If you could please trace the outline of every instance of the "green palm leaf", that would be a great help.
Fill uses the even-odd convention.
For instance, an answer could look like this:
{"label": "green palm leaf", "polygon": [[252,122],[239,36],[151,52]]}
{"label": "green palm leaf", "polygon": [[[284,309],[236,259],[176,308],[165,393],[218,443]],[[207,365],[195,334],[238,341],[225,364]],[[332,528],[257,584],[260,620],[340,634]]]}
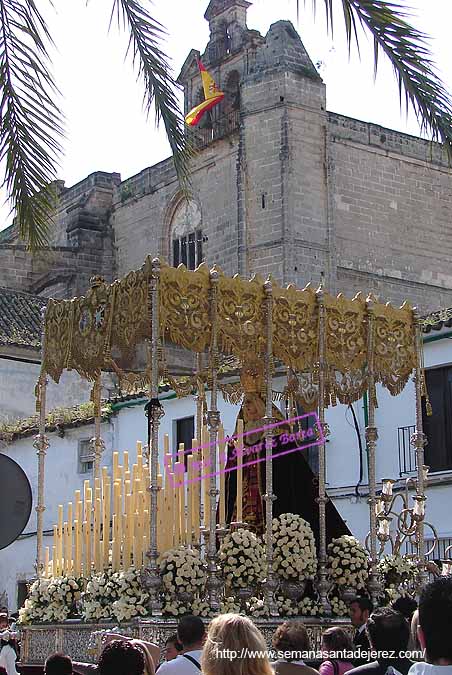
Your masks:
{"label": "green palm leaf", "polygon": [[146,111],[149,115],[153,103],[155,108],[156,125],[163,121],[168,139],[172,150],[175,167],[182,189],[188,194],[190,185],[189,170],[189,161],[193,152],[184,129],[184,122],[175,93],[177,85],[171,74],[171,69],[167,57],[161,49],[160,44],[166,33],[162,25],[151,16],[140,0],[114,0],[112,11],[112,16],[116,11],[118,23],[128,27],[130,36],[128,51],[132,48],[134,64],[138,63],[138,77],[144,80],[145,87],[144,104]]}
{"label": "green palm leaf", "polygon": [[57,90],[49,69],[49,59],[47,47],[51,40],[47,27],[33,0],[0,0],[0,159],[5,165],[4,185],[12,202],[12,211],[15,210],[20,235],[32,250],[46,244],[49,226],[54,212],[55,202],[52,182],[55,178],[56,159],[62,151],[58,139],[62,135],[61,114],[54,100]]}
{"label": "green palm leaf", "polygon": [[[443,143],[450,162],[452,161],[452,103],[450,97],[436,71],[427,42],[427,36],[415,28],[407,21],[408,13],[401,4],[382,0],[342,0],[342,5],[349,48],[353,37],[358,45],[357,23],[370,32],[374,40],[374,68],[377,72],[379,49],[383,51],[392,64],[398,83],[401,102],[404,95],[407,109],[410,104],[414,110],[422,130],[430,131],[433,139]],[[332,30],[333,24],[333,0],[324,0],[328,27]],[[316,0],[312,0],[315,8]]]}

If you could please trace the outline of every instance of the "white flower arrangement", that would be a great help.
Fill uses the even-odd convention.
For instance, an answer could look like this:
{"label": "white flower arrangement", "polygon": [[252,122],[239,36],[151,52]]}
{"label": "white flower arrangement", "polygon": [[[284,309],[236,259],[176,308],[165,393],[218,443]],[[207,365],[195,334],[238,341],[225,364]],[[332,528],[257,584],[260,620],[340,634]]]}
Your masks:
{"label": "white flower arrangement", "polygon": [[298,515],[287,513],[273,520],[272,524],[273,534],[273,569],[282,579],[299,581],[313,579],[317,570],[317,559],[313,532],[308,522]]}
{"label": "white flower arrangement", "polygon": [[191,595],[196,595],[204,588],[206,581],[206,570],[198,552],[194,550],[182,546],[175,549],[171,549],[167,551],[161,556],[160,563],[160,573],[165,591],[172,595],[187,593]]}
{"label": "white flower arrangement", "polygon": [[140,577],[140,572],[132,566],[126,571],[118,572],[114,575],[114,580],[117,586],[119,599],[113,602],[112,609],[113,616],[120,622],[127,621],[137,616],[146,616],[147,612],[146,604],[149,599],[149,595],[143,589]]}
{"label": "white flower arrangement", "polygon": [[230,588],[246,587],[254,587],[261,583],[264,579],[265,574],[264,549],[256,535],[250,531],[245,529],[239,529],[226,535],[219,550],[219,563],[225,579],[226,586]]}
{"label": "white flower arrangement", "polygon": [[196,598],[191,605],[191,612],[194,616],[198,616],[206,618],[214,615],[211,609],[208,601]]}
{"label": "white flower arrangement", "polygon": [[118,583],[117,574],[110,569],[96,573],[87,581],[86,589],[82,596],[82,616],[85,621],[90,621],[108,618],[112,617],[113,613],[112,607],[115,602],[120,599],[120,595]]}
{"label": "white flower arrangement", "polygon": [[173,617],[181,616],[185,614],[191,614],[191,609],[188,604],[181,601],[175,598],[168,598],[164,604],[162,612],[164,616],[175,616]]}
{"label": "white flower arrangement", "polygon": [[328,574],[337,586],[348,586],[357,590],[361,590],[366,588],[368,577],[368,555],[361,543],[354,537],[347,534],[333,540],[328,546]]}
{"label": "white flower arrangement", "polygon": [[331,610],[333,615],[339,617],[348,617],[348,608],[346,602],[337,596],[332,596],[330,599]]}
{"label": "white flower arrangement", "polygon": [[285,597],[281,595],[275,595],[275,603],[278,610],[280,616],[298,616],[300,612],[298,603],[294,600]]}
{"label": "white flower arrangement", "polygon": [[231,613],[238,614],[241,612],[241,607],[239,602],[237,602],[233,596],[226,596],[220,604],[220,613],[223,614]]}
{"label": "white flower arrangement", "polygon": [[383,578],[386,596],[389,602],[394,602],[400,597],[410,596],[414,597],[417,591],[420,581],[420,576],[419,569],[414,559],[406,555],[385,555],[378,564],[377,569]]}
{"label": "white flower arrangement", "polygon": [[252,596],[247,603],[247,613],[254,618],[265,618],[269,616],[269,612],[264,599],[256,596]]}
{"label": "white flower arrangement", "polygon": [[83,589],[83,580],[69,575],[55,578],[44,578],[36,580],[30,587],[29,592],[29,596],[25,603],[23,608],[19,611],[19,622],[22,624],[37,622],[63,622],[76,612],[76,603],[81,597],[81,593]]}
{"label": "white flower arrangement", "polygon": [[324,609],[323,605],[319,602],[309,597],[305,597],[298,603],[299,611],[300,616],[320,616],[324,615]]}

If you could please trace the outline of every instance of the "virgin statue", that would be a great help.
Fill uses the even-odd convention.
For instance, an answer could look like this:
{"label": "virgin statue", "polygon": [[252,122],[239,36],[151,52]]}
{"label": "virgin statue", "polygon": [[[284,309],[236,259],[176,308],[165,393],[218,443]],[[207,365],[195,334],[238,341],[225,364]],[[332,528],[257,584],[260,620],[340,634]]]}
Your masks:
{"label": "virgin statue", "polygon": [[[273,516],[277,517],[284,513],[298,514],[310,523],[317,543],[319,542],[319,515],[317,499],[318,495],[318,480],[304,456],[306,450],[298,449],[304,444],[290,436],[294,431],[274,404],[272,410],[272,417],[282,423],[272,428],[272,452],[273,494],[277,497],[273,504]],[[244,398],[237,419],[243,419],[244,436],[240,443],[243,447],[243,467],[242,471],[243,493],[242,518],[249,528],[258,533],[262,533],[265,525],[265,476],[266,472],[264,419],[266,406],[261,394],[262,379],[258,372],[248,369],[241,376]],[[232,470],[225,472],[226,523],[234,522],[236,518],[237,472]],[[327,541],[350,532],[332,502],[328,501],[326,505],[326,525]],[[229,441],[226,469],[233,469],[237,464],[237,441]]]}

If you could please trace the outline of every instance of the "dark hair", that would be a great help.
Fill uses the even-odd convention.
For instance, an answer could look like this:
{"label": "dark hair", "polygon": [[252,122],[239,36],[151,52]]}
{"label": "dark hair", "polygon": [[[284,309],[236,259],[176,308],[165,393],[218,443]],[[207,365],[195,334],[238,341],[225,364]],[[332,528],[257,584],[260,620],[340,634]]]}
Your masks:
{"label": "dark hair", "polygon": [[350,603],[350,605],[354,603],[358,604],[359,607],[361,611],[363,611],[367,610],[370,614],[373,610],[373,606],[372,602],[369,597],[365,596],[356,596]]}
{"label": "dark hair", "polygon": [[0,612],[0,622],[6,622],[7,625],[8,623],[8,614],[4,612]]}
{"label": "dark hair", "polygon": [[308,634],[305,625],[300,621],[286,621],[277,628],[274,635],[272,643],[275,650],[289,652],[299,652],[308,651],[310,648],[310,644]]}
{"label": "dark hair", "polygon": [[391,605],[393,609],[399,612],[410,622],[414,613],[417,608],[417,602],[412,598],[408,596],[400,597]]}
{"label": "dark hair", "polygon": [[49,656],[45,662],[44,671],[45,675],[71,675],[73,671],[73,667],[71,658],[67,655],[60,653],[55,653]]}
{"label": "dark hair", "polygon": [[98,675],[143,675],[145,664],[144,656],[142,650],[138,647],[125,640],[114,640],[105,646],[100,656],[97,671]]}
{"label": "dark hair", "polygon": [[184,616],[179,620],[177,628],[177,635],[184,648],[202,641],[205,635],[205,627],[201,617],[189,615],[188,616]]}
{"label": "dark hair", "polygon": [[170,643],[174,644],[174,648],[175,647],[177,651],[183,651],[183,646],[179,640],[177,634],[172,634],[166,639],[165,644],[166,646]]}
{"label": "dark hair", "polygon": [[345,651],[353,651],[353,643],[348,633],[343,629],[339,627],[331,627],[324,632],[322,636],[322,643],[326,651],[332,651],[336,652]]}
{"label": "dark hair", "polygon": [[435,661],[442,658],[452,661],[452,645],[451,636],[452,614],[452,576],[443,576],[425,585],[420,593],[419,606],[419,624],[423,631],[427,656],[430,661]]}
{"label": "dark hair", "polygon": [[403,615],[390,607],[379,607],[372,613],[367,622],[366,628],[372,648],[378,651],[395,651],[397,655],[400,650],[406,650],[410,635],[410,630],[407,621]]}

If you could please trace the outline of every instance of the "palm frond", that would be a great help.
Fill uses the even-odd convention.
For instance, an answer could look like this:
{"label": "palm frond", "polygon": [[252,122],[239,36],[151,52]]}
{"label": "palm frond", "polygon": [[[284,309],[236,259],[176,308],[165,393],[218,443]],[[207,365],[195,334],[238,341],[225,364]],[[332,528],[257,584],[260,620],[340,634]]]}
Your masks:
{"label": "palm frond", "polygon": [[142,0],[114,0],[112,14],[117,13],[118,23],[127,26],[130,34],[128,50],[132,49],[134,65],[138,63],[138,77],[143,79],[146,89],[144,97],[145,110],[149,114],[153,103],[155,108],[156,125],[163,121],[172,152],[176,171],[182,188],[187,195],[190,187],[189,162],[193,152],[187,136],[184,131],[184,122],[175,93],[177,85],[171,74],[171,68],[167,57],[159,46],[166,33],[161,24],[151,16],[149,12],[143,5]]}
{"label": "palm frond", "polygon": [[[383,51],[392,64],[398,83],[401,102],[404,96],[407,109],[411,105],[421,126],[421,131],[429,131],[433,140],[439,141],[444,145],[449,161],[452,162],[452,101],[443,83],[437,73],[429,50],[427,36],[409,23],[407,10],[400,4],[383,0],[341,0],[349,49],[353,37],[358,47],[357,23],[370,32],[374,41],[374,71],[377,71],[379,50]],[[333,19],[333,0],[324,0],[327,23],[331,28]]]}
{"label": "palm frond", "polygon": [[56,165],[61,149],[58,139],[62,134],[62,116],[54,100],[57,90],[49,68],[50,62],[47,47],[52,41],[44,19],[37,8],[34,0],[0,0],[0,161],[5,161],[5,174],[3,183],[6,187],[19,228],[19,233],[31,250],[46,245],[49,227],[54,213],[55,204],[52,183],[56,176]]}

